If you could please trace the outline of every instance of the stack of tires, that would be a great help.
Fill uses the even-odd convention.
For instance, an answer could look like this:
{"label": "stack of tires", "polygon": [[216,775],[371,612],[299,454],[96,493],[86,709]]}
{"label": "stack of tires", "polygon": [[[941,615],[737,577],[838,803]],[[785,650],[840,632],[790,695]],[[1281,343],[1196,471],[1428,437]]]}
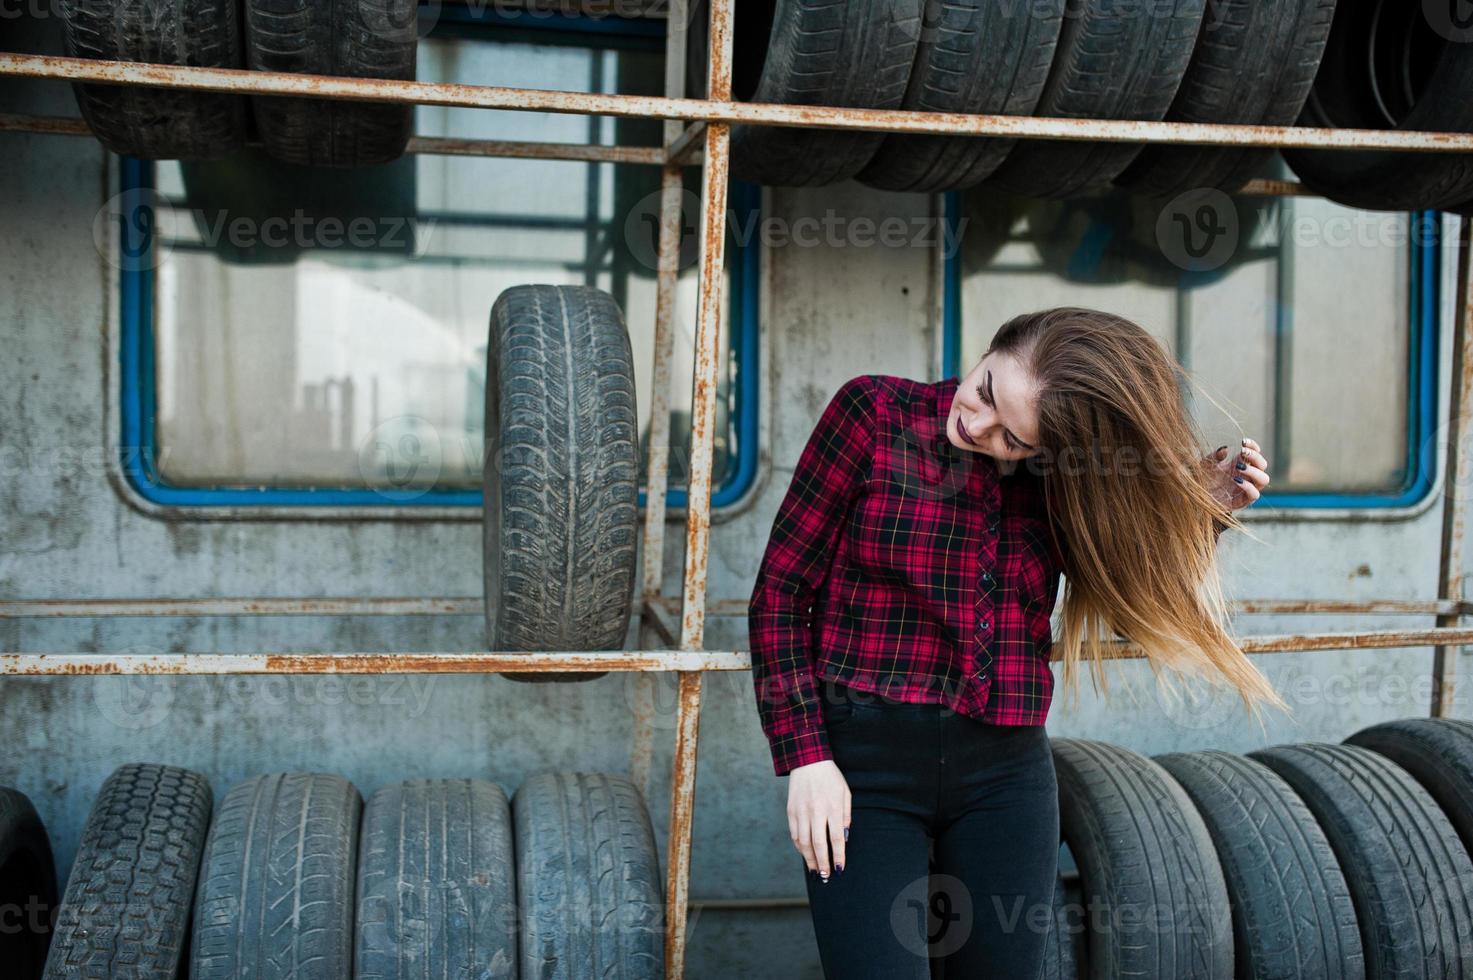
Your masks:
{"label": "stack of tires", "polygon": [[[61,0],[67,54],[75,57],[196,67],[249,69],[317,75],[345,75],[396,80],[414,79],[418,38],[416,0],[107,0]],[[242,149],[253,130],[271,157],[298,165],[349,167],[383,164],[402,156],[411,132],[411,105],[80,83],[74,86],[81,113],[98,140],[115,153],[149,159],[207,160],[228,156]]]}
{"label": "stack of tires", "polygon": [[[616,775],[551,771],[527,778],[510,802],[497,784],[475,779],[416,779],[379,789],[365,802],[349,780],[321,773],[280,773],[255,777],[231,789],[217,808],[203,775],[166,765],[123,765],[106,780],[86,824],[42,971],[40,958],[8,960],[5,975],[20,978],[191,978],[195,980],[336,980],[399,977],[655,978],[664,975],[663,897],[656,844],[644,802],[634,784]],[[0,819],[0,844],[40,854],[45,835]],[[19,874],[2,882],[9,892],[19,887]]]}
{"label": "stack of tires", "polygon": [[1050,978],[1315,978],[1415,978],[1429,980],[1473,976],[1473,723],[1423,718],[1388,722],[1361,730],[1338,744],[1312,743],[1275,746],[1240,755],[1217,751],[1173,753],[1147,758],[1118,746],[1076,739],[1054,739],[1063,839],[1079,869],[1078,880],[1058,887],[1047,974]]}
{"label": "stack of tires", "polygon": [[[974,0],[879,0],[839,4],[823,0],[771,0],[735,5],[733,98],[739,101],[960,113],[1202,123],[1323,126],[1473,132],[1473,45],[1446,5],[1324,0],[1122,3],[1117,0],[1014,4]],[[980,186],[1022,196],[1058,199],[1088,197],[1112,185],[1154,199],[1205,188],[1231,192],[1267,170],[1272,148],[900,134],[739,125],[731,133],[731,173],[740,179],[786,186],[820,185],[851,178],[875,187],[900,191],[948,191]],[[1443,208],[1467,213],[1473,205],[1473,155],[1293,149],[1284,156],[1311,189],[1339,202],[1366,209]],[[708,3],[697,0],[692,11],[688,95],[705,96]]]}

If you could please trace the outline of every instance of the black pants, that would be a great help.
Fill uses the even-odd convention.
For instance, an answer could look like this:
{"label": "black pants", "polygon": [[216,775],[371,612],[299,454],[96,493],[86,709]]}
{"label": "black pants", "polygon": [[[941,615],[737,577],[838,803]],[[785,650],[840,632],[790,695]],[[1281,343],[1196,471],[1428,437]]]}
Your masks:
{"label": "black pants", "polygon": [[906,704],[825,680],[820,686],[831,750],[852,794],[850,833],[844,870],[832,872],[827,884],[804,866],[812,918],[826,979],[832,980],[931,980],[1033,980],[1041,975],[1059,854],[1058,790],[1051,752],[1044,726],[990,726],[938,704]]}

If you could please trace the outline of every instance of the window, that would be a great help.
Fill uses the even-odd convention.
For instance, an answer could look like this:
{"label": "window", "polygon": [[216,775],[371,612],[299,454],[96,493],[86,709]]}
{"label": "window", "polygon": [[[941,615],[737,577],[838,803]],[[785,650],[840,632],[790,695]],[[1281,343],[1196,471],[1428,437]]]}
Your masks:
{"label": "window", "polygon": [[[1085,305],[1126,315],[1153,332],[1196,378],[1187,400],[1210,446],[1238,441],[1240,430],[1258,441],[1273,464],[1273,481],[1262,500],[1273,507],[1384,507],[1412,505],[1429,491],[1433,474],[1441,218],[1438,212],[1386,213],[1347,208],[1317,197],[1222,196],[1217,211],[1237,227],[1237,247],[1202,260],[1173,262],[1156,238],[1162,211],[1121,190],[1071,202],[1016,198],[983,188],[945,196],[948,219],[961,234],[961,246],[946,261],[944,372],[961,375],[979,360],[999,325],[1018,313],[1060,305]],[[1273,178],[1293,177],[1277,154]],[[1203,388],[1221,408],[1195,389]]]}
{"label": "window", "polygon": [[[652,368],[659,168],[650,165],[414,154],[386,166],[351,170],[292,168],[249,150],[219,162],[122,161],[124,195],[145,196],[153,205],[153,224],[125,230],[123,260],[142,249],[143,261],[122,261],[124,444],[142,449],[124,457],[129,478],[145,498],[171,505],[480,505],[486,339],[491,303],[509,285],[544,282],[594,285],[611,293],[625,313],[634,355],[642,456],[647,446]],[[502,24],[495,13],[445,9],[419,49],[419,79],[648,95],[663,91],[663,22],[589,20],[584,31],[569,31],[567,17]],[[717,397],[713,507],[739,498],[756,471],[757,255],[732,233],[756,217],[760,187],[733,180]],[[660,141],[661,121],[417,106],[416,135],[651,146]],[[694,204],[685,216],[687,238],[677,296],[669,507],[684,507],[697,284]],[[699,170],[687,168],[687,201],[699,201]]]}

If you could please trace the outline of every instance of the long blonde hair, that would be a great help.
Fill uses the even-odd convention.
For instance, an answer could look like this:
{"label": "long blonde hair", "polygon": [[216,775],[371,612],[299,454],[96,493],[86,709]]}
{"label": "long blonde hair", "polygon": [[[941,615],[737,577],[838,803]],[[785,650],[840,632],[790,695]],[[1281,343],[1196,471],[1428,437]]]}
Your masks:
{"label": "long blonde hair", "polygon": [[1088,657],[1098,688],[1109,693],[1103,665],[1114,631],[1139,648],[1168,695],[1177,693],[1162,671],[1230,685],[1256,717],[1262,703],[1290,709],[1238,645],[1228,628],[1229,615],[1218,570],[1214,526],[1247,529],[1210,491],[1208,454],[1197,425],[1183,406],[1180,386],[1189,375],[1149,332],[1122,316],[1088,308],[1065,306],[1017,315],[1000,328],[987,350],[1008,352],[1036,379],[1040,453],[1020,463],[1041,476],[1054,534],[1062,535],[1066,585],[1062,615],[1062,683],[1078,697],[1078,666]]}

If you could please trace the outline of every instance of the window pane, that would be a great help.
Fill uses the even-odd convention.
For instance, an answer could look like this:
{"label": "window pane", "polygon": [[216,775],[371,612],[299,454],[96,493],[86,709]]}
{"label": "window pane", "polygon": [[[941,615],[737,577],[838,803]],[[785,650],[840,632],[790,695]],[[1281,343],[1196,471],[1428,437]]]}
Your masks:
{"label": "window pane", "polygon": [[[1186,395],[1210,447],[1251,435],[1273,463],[1274,491],[1383,492],[1402,488],[1408,474],[1411,215],[1349,209],[1317,197],[1233,197],[1241,237],[1229,260],[1212,269],[1171,262],[1156,239],[1158,211],[1120,190],[1070,202],[1017,198],[982,188],[961,195],[961,373],[974,366],[1002,322],[1019,313],[1063,305],[1095,307],[1129,317],[1156,336],[1196,376]],[[1293,179],[1277,156],[1273,176]]]}
{"label": "window pane", "polygon": [[[660,169],[651,166],[413,154],[385,167],[332,171],[285,167],[255,153],[211,163],[158,162],[155,182],[162,201],[154,304],[158,469],[169,484],[189,486],[476,488],[480,484],[486,338],[491,303],[507,287],[530,283],[589,284],[611,292],[625,313],[635,363],[643,458],[649,422],[655,303],[654,250]],[[658,93],[663,85],[660,53],[628,47],[605,50],[571,45],[429,37],[419,44],[420,79],[631,93]],[[417,135],[650,146],[660,142],[660,121],[596,119],[567,114],[418,107]],[[684,268],[677,291],[670,485],[685,485],[697,270]],[[723,301],[714,483],[733,465],[728,408],[733,391],[727,302]],[[345,228],[364,230],[349,248]],[[270,227],[265,216],[297,219]]]}

